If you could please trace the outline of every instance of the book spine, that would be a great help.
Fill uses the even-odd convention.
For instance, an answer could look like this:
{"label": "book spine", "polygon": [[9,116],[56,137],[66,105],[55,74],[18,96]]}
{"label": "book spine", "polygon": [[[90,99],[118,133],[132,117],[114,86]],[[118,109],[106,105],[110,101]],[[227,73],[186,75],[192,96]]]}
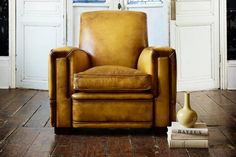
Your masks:
{"label": "book spine", "polygon": [[168,140],[169,147],[172,148],[208,148],[208,140]]}
{"label": "book spine", "polygon": [[171,133],[168,132],[167,134],[169,138],[170,136],[170,139],[175,140],[208,140],[208,137],[210,136],[197,135],[189,134],[185,134]]}
{"label": "book spine", "polygon": [[201,135],[206,135],[204,136],[208,135],[208,130],[207,129],[205,130],[192,130],[178,129],[172,129],[172,133],[186,134]]}

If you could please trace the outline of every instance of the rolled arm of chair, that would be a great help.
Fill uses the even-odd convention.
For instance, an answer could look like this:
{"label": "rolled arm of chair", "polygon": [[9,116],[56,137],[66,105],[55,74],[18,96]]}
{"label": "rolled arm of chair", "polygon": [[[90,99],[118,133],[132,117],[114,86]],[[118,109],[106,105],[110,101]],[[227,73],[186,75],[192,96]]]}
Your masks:
{"label": "rolled arm of chair", "polygon": [[51,118],[51,125],[55,127],[70,127],[71,125],[71,95],[73,92],[73,77],[74,73],[75,73],[86,70],[90,65],[89,57],[87,53],[77,48],[71,47],[62,47],[64,48],[60,48],[52,49],[50,55],[49,53],[48,70],[48,75],[49,79],[48,81],[49,91],[49,95],[51,111],[50,120]]}
{"label": "rolled arm of chair", "polygon": [[154,110],[155,108],[155,120],[154,118],[155,123],[154,123],[156,127],[165,127],[169,125],[171,121],[175,121],[176,119],[176,77],[177,73],[176,66],[176,54],[174,49],[170,48],[156,48],[150,47],[145,49],[144,49],[139,58],[138,63],[138,70],[140,70],[148,74],[152,75],[153,87],[153,93],[155,97],[155,105]]}

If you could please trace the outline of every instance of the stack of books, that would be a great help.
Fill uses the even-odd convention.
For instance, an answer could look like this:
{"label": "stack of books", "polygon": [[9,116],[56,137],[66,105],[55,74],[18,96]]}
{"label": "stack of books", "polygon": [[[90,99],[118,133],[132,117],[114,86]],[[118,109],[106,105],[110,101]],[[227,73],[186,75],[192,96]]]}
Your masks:
{"label": "stack of books", "polygon": [[197,122],[194,126],[193,128],[187,128],[183,126],[178,122],[172,122],[171,126],[169,127],[168,128],[167,137],[168,135],[168,144],[170,148],[208,148],[208,140],[209,134],[208,129],[205,123],[203,123]]}

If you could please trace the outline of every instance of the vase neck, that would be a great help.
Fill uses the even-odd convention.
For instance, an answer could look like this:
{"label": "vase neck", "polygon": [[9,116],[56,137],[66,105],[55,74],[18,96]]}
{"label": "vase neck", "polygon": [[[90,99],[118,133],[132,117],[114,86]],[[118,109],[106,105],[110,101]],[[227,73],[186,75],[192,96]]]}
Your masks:
{"label": "vase neck", "polygon": [[184,102],[185,100],[184,104],[184,108],[187,109],[191,109],[190,102],[190,93],[186,92],[185,95],[185,97]]}

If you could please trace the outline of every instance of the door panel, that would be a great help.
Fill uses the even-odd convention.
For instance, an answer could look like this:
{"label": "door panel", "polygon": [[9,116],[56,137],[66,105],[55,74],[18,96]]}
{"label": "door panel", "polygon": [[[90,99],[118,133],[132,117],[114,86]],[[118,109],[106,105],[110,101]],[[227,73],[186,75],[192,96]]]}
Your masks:
{"label": "door panel", "polygon": [[35,1],[25,0],[23,6],[24,4],[24,11],[23,9],[24,14],[33,14],[44,15],[42,14],[46,15],[50,14],[51,15],[56,15],[60,14],[61,10],[60,9],[60,5],[62,4],[58,3],[61,1],[54,0],[53,2],[53,0],[49,1],[51,0],[43,1]]}
{"label": "door panel", "polygon": [[17,0],[17,53],[16,63],[17,75],[17,87],[25,88],[42,89],[48,89],[48,55],[51,49],[57,47],[63,46],[65,42],[65,28],[63,16],[64,16],[64,0],[36,0],[38,1],[30,0]]}
{"label": "door panel", "polygon": [[[211,65],[211,53],[207,53],[211,51],[211,27],[209,26],[195,26],[190,27],[186,26],[186,27],[182,26],[181,28],[177,28],[177,30],[180,42],[180,43],[177,44],[181,47],[181,51],[179,51],[180,66],[181,72],[179,79],[182,80],[187,79],[185,80],[198,79],[206,78],[210,79],[212,74]],[[203,34],[207,37],[202,39],[202,34]],[[202,56],[200,60],[195,59],[200,57],[198,56]],[[188,53],[190,49],[192,53]],[[200,69],[205,69],[203,70],[198,70]],[[198,63],[201,61],[201,64]],[[189,65],[190,66],[185,66],[185,65]],[[197,32],[194,30],[198,30]],[[191,41],[191,43],[188,42]],[[189,44],[184,44],[187,43]],[[197,43],[199,44],[194,44]]]}
{"label": "door panel", "polygon": [[[24,28],[24,32],[23,36],[24,40],[24,54],[22,55],[26,56],[23,59],[24,66],[22,70],[24,71],[22,71],[24,78],[22,78],[22,81],[47,81],[47,61],[49,50],[53,48],[53,47],[57,45],[57,37],[59,32],[54,28],[57,26],[45,25],[46,26],[38,25],[25,25]],[[47,42],[42,42],[41,40],[45,38],[48,38],[52,40],[47,40]],[[40,68],[45,70],[36,70]]]}
{"label": "door panel", "polygon": [[219,0],[191,0],[193,1],[185,0],[176,0],[176,20],[171,21],[171,47],[175,48],[177,53],[178,87],[178,91],[187,90],[197,90],[212,89],[219,88]]}
{"label": "door panel", "polygon": [[207,15],[212,14],[214,10],[212,10],[213,5],[211,1],[211,0],[202,1],[200,0],[189,1],[185,0],[181,1],[182,0],[177,0],[176,6],[177,10],[177,15],[205,15],[203,14]]}

